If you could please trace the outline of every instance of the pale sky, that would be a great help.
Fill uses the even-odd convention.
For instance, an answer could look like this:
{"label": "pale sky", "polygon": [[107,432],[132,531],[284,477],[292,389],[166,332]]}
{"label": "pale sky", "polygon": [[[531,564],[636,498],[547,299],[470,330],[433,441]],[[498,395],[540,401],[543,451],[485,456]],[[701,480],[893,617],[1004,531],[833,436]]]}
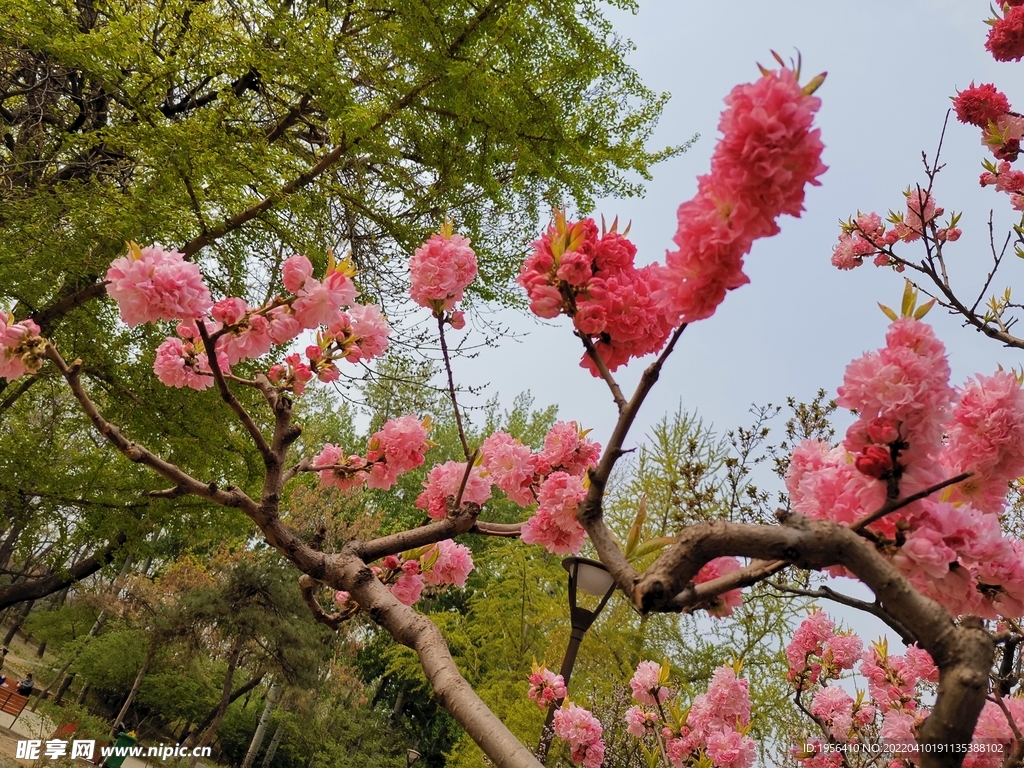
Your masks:
{"label": "pale sky", "polygon": [[[986,0],[866,0],[856,3],[786,0],[782,2],[647,0],[636,16],[614,12],[615,29],[636,44],[631,61],[649,88],[673,94],[651,145],[679,144],[697,132],[702,139],[688,153],[658,167],[643,199],[601,201],[593,215],[630,220],[640,263],[662,260],[675,231],[675,208],[694,194],[697,175],[707,172],[723,98],[735,84],[757,78],[756,62],[771,64],[771,48],[788,59],[801,51],[804,64],[803,80],[828,70],[818,121],[825,145],[823,186],[810,189],[802,219],[783,218],[781,235],[757,242],[746,261],[751,283],[731,293],[714,317],[689,327],[633,431],[634,441],[680,402],[722,431],[747,423],[751,403],[783,403],[788,395],[807,401],[820,386],[834,394],[849,360],[883,344],[887,322],[875,302],[899,307],[903,278],[868,264],[853,272],[841,273],[829,263],[840,220],[855,212],[904,208],[903,188],[924,181],[920,152],[934,153],[951,95],[972,81],[997,83],[1018,109],[1024,104],[1024,88],[1017,65],[995,63],[983,48],[989,5]],[[522,343],[506,343],[472,361],[456,361],[457,376],[466,384],[486,385],[507,404],[520,391],[531,389],[539,405],[558,403],[561,417],[579,421],[604,443],[614,422],[614,409],[604,384],[576,366],[582,350],[565,318],[543,325],[507,312],[501,318],[517,332],[530,332]],[[1013,224],[1007,196],[979,188],[980,162],[985,156],[977,129],[950,121],[943,153],[946,164],[935,191],[940,206],[963,211],[963,238],[947,250],[952,278],[963,296],[976,295],[989,263],[986,220],[993,208],[998,233]],[[961,384],[970,374],[1024,364],[1024,359],[935,310],[928,317],[948,347],[954,384]],[[1011,255],[995,288],[1019,280],[1023,265]],[[649,359],[616,374],[627,393]],[[870,622],[862,626],[869,640],[879,633]]]}

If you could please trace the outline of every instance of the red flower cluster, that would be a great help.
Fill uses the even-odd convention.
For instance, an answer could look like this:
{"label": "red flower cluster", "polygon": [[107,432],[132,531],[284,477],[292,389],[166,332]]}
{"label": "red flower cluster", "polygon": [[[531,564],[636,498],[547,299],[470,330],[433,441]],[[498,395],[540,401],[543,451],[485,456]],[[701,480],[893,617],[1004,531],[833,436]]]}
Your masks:
{"label": "red flower cluster", "polygon": [[[523,264],[518,281],[527,291],[531,301],[531,310],[540,317],[553,318],[563,313],[573,318],[578,333],[593,339],[599,356],[612,372],[633,357],[640,357],[660,350],[671,332],[672,324],[655,299],[658,283],[652,267],[635,268],[636,247],[613,226],[599,236],[598,227],[592,218],[570,223],[561,213],[556,213],[555,220],[544,235],[533,244],[534,252]],[[596,376],[600,373],[590,356],[585,354],[580,364]]]}
{"label": "red flower cluster", "polygon": [[991,27],[985,46],[997,61],[1020,61],[1024,56],[1024,5],[1017,3],[1009,3],[1010,7],[1001,18],[990,21]]}

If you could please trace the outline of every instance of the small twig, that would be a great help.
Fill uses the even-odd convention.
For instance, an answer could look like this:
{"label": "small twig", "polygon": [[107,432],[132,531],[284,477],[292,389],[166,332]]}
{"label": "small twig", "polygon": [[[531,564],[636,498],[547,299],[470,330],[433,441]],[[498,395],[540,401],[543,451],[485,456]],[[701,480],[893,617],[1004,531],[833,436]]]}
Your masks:
{"label": "small twig", "polygon": [[473,450],[466,463],[466,469],[464,473],[456,496],[454,500],[453,510],[459,510],[461,506],[462,498],[477,457],[479,453],[479,448]]}
{"label": "small twig", "polygon": [[453,373],[444,331],[445,322],[443,316],[438,316],[438,323],[440,344],[448,381],[448,394],[452,404],[459,436],[466,458],[470,459],[470,450],[464,429],[460,411],[456,396]]}
{"label": "small twig", "polygon": [[203,340],[210,369],[222,399],[231,407],[250,435],[264,460],[265,464],[269,467],[274,461],[274,455],[269,444],[249,414],[231,392],[221,371],[215,348],[218,335],[211,336],[206,329],[205,324],[202,320],[197,320],[196,325]]}
{"label": "small twig", "polygon": [[889,614],[879,602],[869,602],[857,599],[835,591],[827,586],[823,586],[816,590],[803,589],[786,585],[773,581],[766,581],[768,585],[779,591],[795,595],[830,600],[871,614],[879,618],[899,634],[903,642],[908,645],[916,642],[916,637],[904,625]]}
{"label": "small twig", "polygon": [[858,532],[885,516],[948,486],[961,482],[971,476],[972,472],[964,472],[954,477],[947,479],[901,499],[887,501],[882,507],[857,521],[850,526],[851,531]]}
{"label": "small twig", "polygon": [[587,354],[595,364],[601,376],[607,384],[610,390],[619,413],[621,414],[627,406],[627,403],[618,384],[615,380],[604,361],[600,356],[592,340],[587,334],[577,331],[576,334],[582,341],[586,349]]}

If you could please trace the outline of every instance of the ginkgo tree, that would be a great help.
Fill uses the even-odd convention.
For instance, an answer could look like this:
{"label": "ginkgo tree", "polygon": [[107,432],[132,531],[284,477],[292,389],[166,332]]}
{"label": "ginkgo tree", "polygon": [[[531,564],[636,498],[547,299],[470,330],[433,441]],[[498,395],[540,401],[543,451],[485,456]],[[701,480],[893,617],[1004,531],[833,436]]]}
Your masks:
{"label": "ginkgo tree", "polygon": [[[1019,758],[1024,749],[1011,696],[1024,602],[1024,547],[999,525],[1010,482],[1024,471],[1024,394],[1017,376],[1003,370],[953,389],[944,348],[909,296],[879,349],[849,363],[837,402],[857,415],[841,444],[806,439],[791,451],[786,479],[790,503],[773,524],[715,519],[688,524],[660,543],[661,552],[642,573],[627,556],[646,546],[633,536],[624,549],[605,522],[605,497],[612,471],[627,450],[630,427],[690,324],[711,317],[728,293],[748,282],[743,262],[756,240],[778,234],[781,215],[800,216],[806,189],[824,173],[821,138],[814,122],[822,76],[801,83],[800,66],[780,66],[731,91],[719,123],[720,137],[694,197],[679,207],[675,249],[660,263],[639,267],[626,233],[559,213],[535,242],[518,275],[534,313],[545,318],[568,317],[583,347],[581,367],[605,382],[619,416],[606,446],[597,445],[578,422],[557,422],[536,451],[501,430],[472,445],[462,422],[448,340],[465,327],[460,302],[479,269],[471,243],[447,224],[410,258],[411,298],[433,316],[445,368],[447,391],[464,456],[430,468],[422,492],[412,503],[423,512],[424,524],[374,538],[349,540],[334,552],[303,540],[289,524],[281,502],[288,485],[306,472],[341,490],[393,490],[401,475],[422,465],[431,442],[429,414],[392,417],[370,436],[363,451],[327,442],[316,454],[291,455],[302,428],[293,420],[293,405],[309,385],[339,380],[339,365],[372,360],[388,346],[389,326],[379,306],[361,303],[352,263],[331,257],[323,274],[302,254],[283,260],[279,291],[258,305],[236,296],[215,297],[199,266],[168,247],[131,245],[106,271],[106,290],[128,326],[158,323],[171,332],[156,350],[153,372],[167,386],[216,393],[263,460],[259,477],[238,481],[197,477],[183,461],[171,462],[108,420],[82,380],[83,360],[68,361],[33,321],[2,314],[0,374],[11,381],[53,365],[96,431],[115,449],[168,482],[153,497],[195,496],[249,516],[267,542],[297,567],[305,601],[319,621],[334,626],[360,611],[416,652],[436,697],[497,766],[535,766],[537,759],[484,704],[460,673],[437,626],[414,608],[425,590],[462,586],[473,566],[470,550],[454,539],[465,533],[509,537],[559,553],[576,552],[588,540],[626,598],[641,613],[703,610],[723,616],[743,601],[742,591],[790,567],[856,577],[875,593],[874,609],[912,644],[905,657],[890,656],[883,645],[869,649],[817,612],[798,628],[787,650],[795,699],[819,733],[796,757],[814,766],[849,764],[852,743],[874,743],[894,761],[929,766]],[[725,659],[704,693],[676,695],[666,665],[642,661],[630,683],[636,705],[626,714],[631,735],[644,740],[650,763],[741,768],[754,760],[749,687],[736,660]],[[555,734],[570,743],[572,761],[593,768],[605,761],[602,725],[582,702],[565,700],[554,716]],[[929,196],[911,194],[896,240],[938,240]],[[564,683],[540,668],[523,689],[542,705],[565,698]],[[857,665],[870,682],[871,704],[831,684]],[[614,377],[620,366],[656,354],[629,397]],[[524,510],[520,523],[488,521],[488,505],[497,493]],[[994,29],[1023,36],[1020,4],[1006,10]],[[861,235],[879,232],[876,219],[862,216]],[[937,684],[933,699],[920,691]]]}

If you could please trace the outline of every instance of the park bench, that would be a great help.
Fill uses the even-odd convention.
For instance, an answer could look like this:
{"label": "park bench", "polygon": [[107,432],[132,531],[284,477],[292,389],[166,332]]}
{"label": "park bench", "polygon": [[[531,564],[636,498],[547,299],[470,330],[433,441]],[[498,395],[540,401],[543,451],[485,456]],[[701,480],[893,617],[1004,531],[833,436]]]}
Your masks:
{"label": "park bench", "polygon": [[25,696],[18,694],[15,688],[5,683],[0,686],[0,711],[14,716],[14,719],[9,727],[12,727],[26,706],[29,700],[29,696]]}

